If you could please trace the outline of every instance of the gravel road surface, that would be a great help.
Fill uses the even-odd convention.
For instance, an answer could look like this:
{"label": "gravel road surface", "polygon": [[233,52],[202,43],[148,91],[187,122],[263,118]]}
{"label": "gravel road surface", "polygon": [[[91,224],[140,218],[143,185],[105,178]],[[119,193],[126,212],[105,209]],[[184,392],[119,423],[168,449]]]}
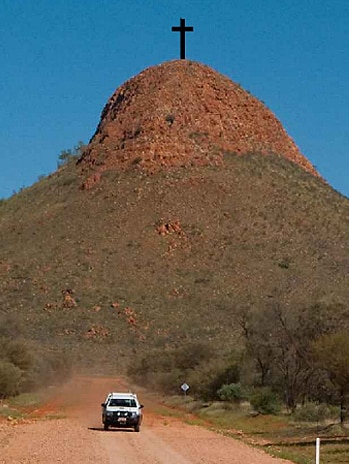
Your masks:
{"label": "gravel road surface", "polygon": [[208,430],[202,427],[183,423],[180,419],[157,414],[153,398],[147,398],[146,392],[137,392],[140,400],[144,405],[144,421],[139,434],[132,431],[112,429],[104,432],[100,419],[100,405],[109,391],[125,390],[125,383],[119,380],[100,378],[78,378],[68,384],[48,403],[43,411],[36,411],[35,414],[61,414],[66,416],[62,419],[38,420],[15,424],[11,423],[0,423],[0,464],[50,464],[55,463],[78,464],[87,463],[110,464],[242,464],[285,464],[289,462],[273,458],[258,449],[253,448],[239,441]]}

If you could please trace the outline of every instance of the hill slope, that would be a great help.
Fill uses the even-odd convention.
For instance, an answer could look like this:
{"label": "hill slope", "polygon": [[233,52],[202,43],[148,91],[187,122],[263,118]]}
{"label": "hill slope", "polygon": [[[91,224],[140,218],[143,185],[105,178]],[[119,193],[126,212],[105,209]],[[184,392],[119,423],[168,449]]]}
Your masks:
{"label": "hill slope", "polygon": [[239,339],[238,313],[244,308],[254,307],[262,309],[275,302],[290,309],[320,302],[327,305],[347,304],[349,295],[349,201],[320,180],[281,156],[225,155],[223,165],[158,172],[151,176],[138,172],[106,171],[92,190],[79,190],[82,181],[80,169],[72,163],[1,204],[0,209],[0,239],[2,246],[0,266],[0,309],[2,327],[15,334],[19,331],[50,346],[67,347],[79,361],[114,358],[125,359],[131,352],[169,344],[181,344],[198,339],[230,349]]}
{"label": "hill slope", "polygon": [[323,182],[311,164],[300,152],[274,115],[259,101],[227,78],[200,64],[181,60],[149,68],[117,89],[106,105],[94,136],[77,164],[70,162],[48,177],[0,204],[0,239],[2,246],[0,265],[0,334],[34,338],[47,346],[68,349],[73,358],[84,364],[117,359],[119,364],[131,353],[156,347],[179,346],[198,340],[227,352],[239,343],[241,314],[252,308],[260,311],[272,305],[280,305],[288,310],[320,304],[336,308],[345,306],[349,295],[348,275],[349,271],[349,200],[339,195]]}

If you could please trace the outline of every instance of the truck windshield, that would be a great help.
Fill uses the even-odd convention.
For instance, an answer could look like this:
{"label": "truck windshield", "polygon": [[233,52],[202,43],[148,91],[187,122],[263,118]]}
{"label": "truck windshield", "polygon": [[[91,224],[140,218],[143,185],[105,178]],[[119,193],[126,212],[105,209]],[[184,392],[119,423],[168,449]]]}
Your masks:
{"label": "truck windshield", "polygon": [[110,399],[109,404],[109,406],[113,406],[130,407],[136,407],[136,401],[133,399],[127,399],[113,398],[115,399]]}

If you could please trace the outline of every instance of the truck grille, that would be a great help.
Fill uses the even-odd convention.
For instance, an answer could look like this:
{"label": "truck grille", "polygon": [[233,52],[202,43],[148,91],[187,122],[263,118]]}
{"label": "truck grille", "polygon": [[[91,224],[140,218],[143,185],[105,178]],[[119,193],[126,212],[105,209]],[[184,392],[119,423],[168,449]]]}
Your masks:
{"label": "truck grille", "polygon": [[130,413],[126,411],[117,411],[113,412],[113,418],[116,419],[120,417],[126,417],[126,418],[130,417]]}

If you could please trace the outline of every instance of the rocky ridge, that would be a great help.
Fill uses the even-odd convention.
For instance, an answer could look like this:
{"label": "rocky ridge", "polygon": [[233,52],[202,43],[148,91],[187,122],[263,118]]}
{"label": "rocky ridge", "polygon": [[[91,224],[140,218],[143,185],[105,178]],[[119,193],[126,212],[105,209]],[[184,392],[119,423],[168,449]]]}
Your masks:
{"label": "rocky ridge", "polygon": [[288,135],[280,122],[264,104],[228,78],[200,63],[184,60],[176,60],[146,69],[120,86],[109,99],[102,112],[101,119],[94,135],[78,163],[89,176],[83,187],[89,187],[99,180],[102,172],[112,169],[125,170],[136,169],[151,173],[174,167],[180,167],[223,164],[225,155],[231,152],[241,154],[256,152],[266,155],[274,152],[287,158],[315,176],[319,175],[309,161],[302,155],[294,142]]}

